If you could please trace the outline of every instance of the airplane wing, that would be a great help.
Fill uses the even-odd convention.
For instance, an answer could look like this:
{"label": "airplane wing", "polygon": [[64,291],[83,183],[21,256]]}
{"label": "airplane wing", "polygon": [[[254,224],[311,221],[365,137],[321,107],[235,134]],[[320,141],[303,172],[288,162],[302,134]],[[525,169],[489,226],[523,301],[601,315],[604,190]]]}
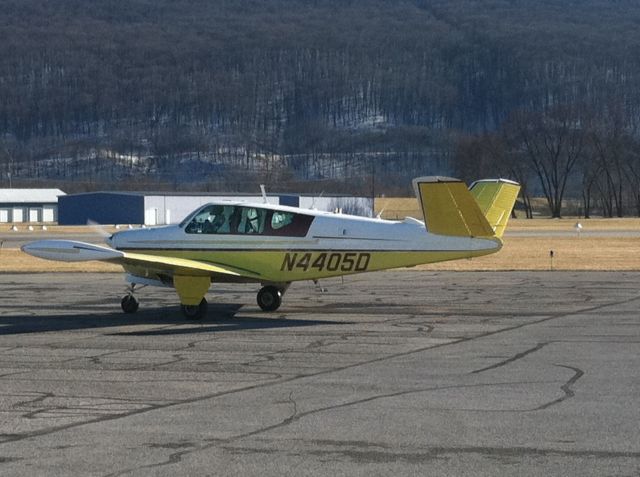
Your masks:
{"label": "airplane wing", "polygon": [[63,240],[42,240],[25,244],[21,249],[25,253],[44,259],[71,262],[89,261],[93,260],[104,261],[139,268],[184,275],[197,276],[217,276],[239,277],[260,280],[260,274],[250,270],[240,269],[223,264],[180,258],[125,252],[102,246],[75,241]]}

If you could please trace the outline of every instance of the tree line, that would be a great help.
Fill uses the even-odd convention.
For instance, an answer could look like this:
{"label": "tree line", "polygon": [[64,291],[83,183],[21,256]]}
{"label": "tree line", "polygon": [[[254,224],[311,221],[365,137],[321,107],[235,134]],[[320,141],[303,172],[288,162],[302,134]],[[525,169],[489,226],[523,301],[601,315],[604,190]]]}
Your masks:
{"label": "tree line", "polygon": [[526,216],[531,217],[533,213],[532,196],[539,195],[545,198],[548,211],[552,217],[561,217],[568,198],[574,199],[573,212],[588,218],[595,212],[606,217],[640,216],[640,139],[635,128],[625,121],[624,106],[617,103],[604,115],[595,115],[587,109],[561,106],[538,112],[518,111],[496,131],[460,137],[454,157],[455,173],[469,180],[480,173],[513,178],[522,184],[522,200]]}

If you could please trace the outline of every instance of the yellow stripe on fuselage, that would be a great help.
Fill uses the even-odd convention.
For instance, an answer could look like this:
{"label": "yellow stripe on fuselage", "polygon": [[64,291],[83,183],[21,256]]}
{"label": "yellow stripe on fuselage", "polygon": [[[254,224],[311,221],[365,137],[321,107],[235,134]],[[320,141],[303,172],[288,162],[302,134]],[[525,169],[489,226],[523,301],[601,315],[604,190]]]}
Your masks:
{"label": "yellow stripe on fuselage", "polygon": [[[344,275],[402,267],[406,267],[443,261],[482,256],[496,252],[501,248],[500,240],[494,240],[495,247],[479,250],[417,251],[343,251],[325,250],[303,251],[243,250],[239,251],[167,250],[136,250],[135,254],[179,258],[224,267],[231,267],[237,272],[247,271],[246,278],[255,280],[256,273],[261,277],[259,281],[268,282],[286,282],[318,279]],[[216,281],[238,281],[232,277],[218,276]]]}

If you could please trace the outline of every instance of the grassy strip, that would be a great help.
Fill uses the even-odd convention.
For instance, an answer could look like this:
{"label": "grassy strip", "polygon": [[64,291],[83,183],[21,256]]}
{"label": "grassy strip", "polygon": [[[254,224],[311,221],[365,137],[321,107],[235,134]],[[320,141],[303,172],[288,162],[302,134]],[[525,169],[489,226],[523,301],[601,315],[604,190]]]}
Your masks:
{"label": "grassy strip", "polygon": [[121,266],[97,261],[81,262],[67,262],[51,261],[33,257],[24,253],[18,249],[2,249],[0,252],[0,273],[31,272],[120,272],[123,270]]}
{"label": "grassy strip", "polygon": [[[639,238],[619,237],[583,237],[579,238],[575,237],[510,237],[506,239],[503,249],[496,254],[472,259],[418,266],[419,269],[468,271],[477,270],[497,271],[506,270],[572,270],[595,271],[621,271],[640,270],[640,242]],[[554,253],[553,260],[549,257],[552,249]]]}

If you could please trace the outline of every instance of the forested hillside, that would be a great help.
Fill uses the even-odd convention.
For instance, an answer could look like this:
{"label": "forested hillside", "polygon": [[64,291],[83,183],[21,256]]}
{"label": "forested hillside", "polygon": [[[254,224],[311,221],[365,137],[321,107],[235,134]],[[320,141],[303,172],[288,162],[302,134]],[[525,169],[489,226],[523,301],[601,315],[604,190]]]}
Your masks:
{"label": "forested hillside", "polygon": [[[640,3],[629,0],[485,0],[4,0],[0,20],[0,169],[4,185],[10,172],[14,182],[53,181],[68,188],[123,187],[239,189],[266,182],[279,189],[329,190],[350,188],[356,192],[393,193],[406,190],[408,178],[415,174],[466,172],[519,174],[534,189],[541,191],[544,184],[531,155],[543,124],[558,141],[558,125],[564,121],[564,131],[581,144],[565,184],[573,195],[584,195],[582,171],[597,154],[592,131],[599,131],[603,156],[611,153],[611,142],[624,137],[626,154],[632,152],[640,115],[640,90],[637,76],[640,70]],[[605,182],[593,198],[607,196]],[[625,184],[625,203],[634,189]],[[529,131],[529,150],[522,132]],[[559,160],[567,149],[560,145]]]}

